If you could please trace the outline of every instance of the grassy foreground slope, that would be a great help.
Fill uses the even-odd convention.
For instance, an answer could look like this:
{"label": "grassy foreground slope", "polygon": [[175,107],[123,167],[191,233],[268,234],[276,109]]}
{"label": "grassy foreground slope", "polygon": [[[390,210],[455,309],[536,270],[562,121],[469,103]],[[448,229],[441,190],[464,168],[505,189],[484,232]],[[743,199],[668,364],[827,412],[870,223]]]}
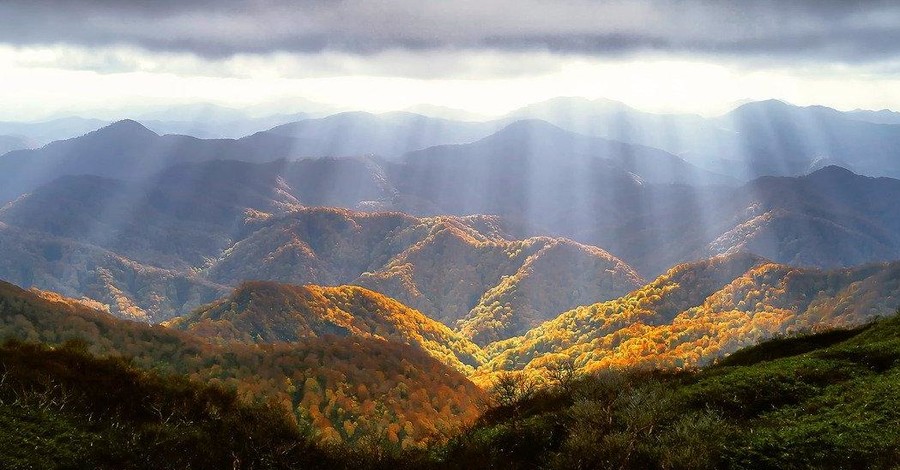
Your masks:
{"label": "grassy foreground slope", "polygon": [[529,393],[524,374],[512,380],[515,400],[486,414],[477,425],[456,439],[443,454],[449,468],[467,467],[577,469],[599,468],[648,469],[657,468],[816,469],[897,468],[900,464],[900,315],[854,330],[832,331],[809,336],[774,340],[742,350],[718,364],[696,372],[664,372],[645,370],[600,373],[560,383],[554,388]]}
{"label": "grassy foreground slope", "polygon": [[146,371],[123,359],[94,357],[85,351],[83,342],[71,341],[56,349],[32,344],[9,342],[0,347],[0,465],[5,469],[53,468],[340,468],[340,462],[303,435],[288,416],[277,407],[248,404],[231,391],[190,381],[181,376],[162,375]]}

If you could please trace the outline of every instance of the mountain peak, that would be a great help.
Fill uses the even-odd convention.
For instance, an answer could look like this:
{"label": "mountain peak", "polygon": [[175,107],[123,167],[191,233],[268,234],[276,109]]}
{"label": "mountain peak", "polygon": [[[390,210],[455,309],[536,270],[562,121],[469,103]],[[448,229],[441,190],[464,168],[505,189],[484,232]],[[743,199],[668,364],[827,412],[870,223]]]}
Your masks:
{"label": "mountain peak", "polygon": [[769,100],[754,101],[743,104],[732,111],[731,113],[736,113],[752,111],[767,111],[776,110],[795,109],[799,107],[778,99],[767,99]]}
{"label": "mountain peak", "polygon": [[112,123],[95,131],[95,133],[105,136],[118,135],[157,136],[159,135],[157,134],[135,120],[129,119],[124,119]]}
{"label": "mountain peak", "polygon": [[497,134],[501,134],[520,135],[521,133],[544,132],[551,132],[561,134],[571,134],[571,133],[547,121],[539,119],[522,119],[513,122],[502,128]]}
{"label": "mountain peak", "polygon": [[857,177],[860,176],[848,169],[837,165],[828,165],[805,176],[807,178],[814,179],[831,178],[829,179],[838,178],[843,178],[841,179]]}

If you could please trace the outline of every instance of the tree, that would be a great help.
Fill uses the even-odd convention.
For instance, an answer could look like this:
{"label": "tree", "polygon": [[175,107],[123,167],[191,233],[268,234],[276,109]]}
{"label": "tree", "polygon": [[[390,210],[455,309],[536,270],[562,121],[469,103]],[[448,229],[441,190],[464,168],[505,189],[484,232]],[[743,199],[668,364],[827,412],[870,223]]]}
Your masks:
{"label": "tree", "polygon": [[497,375],[497,378],[491,391],[492,397],[497,404],[501,406],[510,406],[530,397],[534,394],[536,387],[536,383],[527,376],[523,372],[503,371]]}
{"label": "tree", "polygon": [[568,357],[557,360],[547,367],[547,376],[550,382],[564,391],[568,391],[574,382],[578,377],[576,370],[574,358]]}

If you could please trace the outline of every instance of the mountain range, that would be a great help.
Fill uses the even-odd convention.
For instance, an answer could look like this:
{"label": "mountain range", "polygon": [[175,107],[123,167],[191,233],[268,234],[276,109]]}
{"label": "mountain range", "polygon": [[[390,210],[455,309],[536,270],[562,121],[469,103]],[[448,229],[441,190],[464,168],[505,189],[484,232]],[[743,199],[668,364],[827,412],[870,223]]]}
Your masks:
{"label": "mountain range", "polygon": [[[175,164],[132,181],[102,176],[60,176],[0,208],[1,238],[8,251],[1,276],[11,281],[102,301],[117,313],[158,322],[208,301],[248,279],[333,285],[355,283],[386,293],[447,324],[491,325],[488,332],[470,330],[480,343],[518,334],[560,311],[587,302],[611,298],[637,286],[639,278],[656,276],[674,264],[745,250],[784,264],[830,268],[896,259],[900,251],[895,200],[900,190],[897,179],[863,177],[832,166],[802,177],[764,177],[742,185],[689,185],[680,181],[714,176],[663,152],[580,136],[538,121],[522,121],[478,142],[413,151],[396,164],[375,158],[326,158],[258,163],[214,159]],[[104,148],[109,134],[162,147],[167,140],[130,121],[58,145],[87,150],[70,158],[63,150],[22,157],[22,162],[52,161],[57,157],[90,162],[93,148]],[[140,174],[147,147],[128,144],[133,154],[110,150],[108,158],[130,159],[131,164],[83,166],[84,172]],[[428,216],[418,220],[436,233],[407,229],[420,224],[416,218],[392,214],[355,215],[312,208],[322,206],[345,207],[370,211],[396,210]],[[572,295],[546,296],[560,285],[531,267],[538,266],[562,280],[555,258],[568,260]],[[521,315],[501,322],[474,320],[494,305],[520,305]],[[575,272],[603,273],[603,263],[590,267],[598,258],[622,267],[604,289],[596,274],[575,276]],[[455,266],[481,265],[480,270],[444,281],[436,262]],[[209,141],[185,137],[188,146],[210,149],[249,145],[241,141]],[[347,227],[370,225],[374,228],[358,235]],[[525,281],[536,289],[514,290],[516,282]],[[468,214],[497,214],[501,217],[472,217]],[[536,164],[534,171],[514,170]],[[458,216],[431,218],[443,212]],[[543,160],[553,151],[557,159]],[[661,159],[671,165],[653,165]]]}
{"label": "mountain range", "polygon": [[822,106],[800,107],[776,100],[746,103],[721,116],[710,118],[693,115],[659,114],[643,112],[614,101],[577,98],[558,98],[525,107],[510,114],[516,119],[542,119],[574,132],[663,149],[707,170],[731,176],[745,181],[762,176],[799,176],[828,165],[839,165],[870,176],[900,177],[897,154],[897,144],[900,139],[900,123],[893,114],[861,111],[843,112]]}
{"label": "mountain range", "polygon": [[519,377],[519,385],[565,379],[563,372],[601,376],[611,370],[689,370],[711,366],[738,350],[775,337],[861,326],[897,309],[900,294],[900,127],[890,112],[843,112],[818,106],[800,107],[777,101],[747,103],[720,117],[646,113],[612,101],[563,98],[529,106],[492,121],[462,121],[408,113],[256,116],[217,107],[188,107],[78,130],[96,122],[77,119],[43,124],[0,125],[0,146],[0,217],[0,335],[102,357],[131,356],[135,366],[207,382],[286,410],[292,422],[322,443],[409,448],[445,441],[474,423],[490,401],[484,390]]}

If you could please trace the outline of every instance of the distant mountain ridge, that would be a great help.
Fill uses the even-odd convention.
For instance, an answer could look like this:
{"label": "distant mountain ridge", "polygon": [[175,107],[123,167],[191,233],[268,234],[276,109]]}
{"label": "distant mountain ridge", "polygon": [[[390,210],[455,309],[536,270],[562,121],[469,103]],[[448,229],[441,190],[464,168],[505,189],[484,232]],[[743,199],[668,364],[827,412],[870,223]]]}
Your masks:
{"label": "distant mountain ridge", "polygon": [[823,106],[799,107],[777,100],[748,102],[717,118],[705,118],[695,115],[657,114],[640,111],[618,102],[577,98],[558,98],[524,107],[509,114],[507,120],[530,118],[542,119],[574,132],[663,149],[707,170],[728,175],[746,181],[762,176],[799,176],[829,164],[845,166],[856,172],[874,176],[900,177],[900,165],[897,151],[900,140],[900,120],[894,119],[894,114],[859,111],[843,112]]}
{"label": "distant mountain ridge", "polygon": [[270,162],[302,152],[302,143],[282,136],[266,135],[249,137],[244,140],[205,140],[187,136],[168,135],[160,136],[134,120],[122,120],[76,138],[54,142],[39,149],[14,151],[4,155],[0,162],[0,201],[12,199],[60,176],[87,174],[132,180],[146,179],[174,164],[215,160],[237,160],[259,162]]}

